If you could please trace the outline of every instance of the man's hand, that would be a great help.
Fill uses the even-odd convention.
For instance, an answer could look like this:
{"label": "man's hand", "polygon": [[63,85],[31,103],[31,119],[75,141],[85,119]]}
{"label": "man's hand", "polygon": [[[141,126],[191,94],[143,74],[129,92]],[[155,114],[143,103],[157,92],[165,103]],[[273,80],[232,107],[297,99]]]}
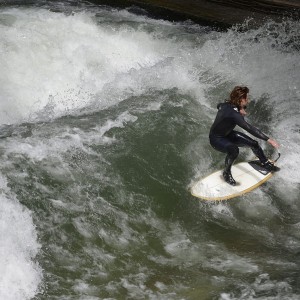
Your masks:
{"label": "man's hand", "polygon": [[272,139],[268,139],[267,142],[273,146],[275,148],[279,148],[279,144],[274,140]]}

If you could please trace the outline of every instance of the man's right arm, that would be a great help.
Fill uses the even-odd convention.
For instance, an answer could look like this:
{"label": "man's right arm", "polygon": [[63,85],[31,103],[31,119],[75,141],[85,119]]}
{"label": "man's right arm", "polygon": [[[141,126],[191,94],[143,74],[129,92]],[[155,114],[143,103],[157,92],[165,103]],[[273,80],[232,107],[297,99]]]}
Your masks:
{"label": "man's right arm", "polygon": [[236,124],[254,136],[260,139],[267,141],[269,140],[269,137],[264,134],[264,133],[257,128],[253,126],[246,122],[243,116],[239,114],[236,114]]}

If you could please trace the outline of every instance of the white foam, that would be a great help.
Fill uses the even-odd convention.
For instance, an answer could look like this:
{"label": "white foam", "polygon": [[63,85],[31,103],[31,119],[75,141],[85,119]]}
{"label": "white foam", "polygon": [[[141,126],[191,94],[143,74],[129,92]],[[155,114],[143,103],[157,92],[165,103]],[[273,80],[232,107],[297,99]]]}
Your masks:
{"label": "white foam", "polygon": [[[135,28],[124,25],[116,28],[95,23],[94,13],[82,12],[67,16],[60,13],[56,13],[41,9],[7,9],[0,16],[0,31],[3,41],[0,46],[0,60],[3,70],[0,76],[0,84],[1,105],[0,116],[3,123],[12,123],[37,119],[43,120],[69,114],[90,106],[99,109],[118,103],[131,95],[139,95],[153,89],[167,89],[177,87],[183,91],[198,96],[202,96],[202,86],[197,79],[197,74],[193,74],[193,56],[195,50],[186,45],[186,41],[181,42],[164,39],[162,30],[162,38],[157,38],[156,33],[152,34],[139,27]],[[160,22],[169,29],[171,26],[162,21]]]}
{"label": "white foam", "polygon": [[0,260],[0,299],[10,300],[18,300],[31,299],[38,292],[39,286],[42,280],[42,273],[40,267],[34,260],[39,250],[40,246],[37,241],[37,234],[29,211],[19,204],[6,186],[5,180],[1,175],[0,210],[1,214],[0,221],[0,247],[1,251]]}
{"label": "white foam", "polygon": [[124,128],[127,122],[134,122],[138,119],[137,117],[132,115],[127,111],[118,116],[116,120],[107,120],[104,125],[98,126],[97,125],[94,129],[100,134],[100,137],[103,137],[105,133],[112,129],[113,128]]}
{"label": "white foam", "polygon": [[241,288],[241,293],[221,293],[219,300],[247,300],[251,299],[276,300],[286,299],[295,300],[299,298],[299,296],[292,293],[292,289],[289,283],[284,281],[279,281],[271,279],[269,274],[264,273],[257,276],[255,280],[251,285],[247,286],[241,285],[240,290]]}
{"label": "white foam", "polygon": [[19,155],[23,155],[35,162],[41,161],[44,159],[52,157],[55,161],[59,160],[61,165],[65,167],[64,169],[60,169],[48,167],[50,173],[57,176],[65,177],[65,172],[68,171],[68,166],[63,161],[62,155],[69,150],[79,149],[86,153],[101,157],[101,155],[93,151],[89,145],[98,144],[109,144],[118,141],[113,137],[106,136],[106,133],[115,128],[123,128],[127,126],[127,124],[137,122],[138,117],[133,115],[126,111],[114,119],[109,119],[102,124],[96,126],[87,132],[81,130],[78,128],[58,130],[51,138],[46,137],[42,137],[43,128],[41,128],[41,132],[38,131],[30,137],[24,139],[14,138],[8,139],[3,141],[4,150],[4,154],[7,158],[10,154]]}

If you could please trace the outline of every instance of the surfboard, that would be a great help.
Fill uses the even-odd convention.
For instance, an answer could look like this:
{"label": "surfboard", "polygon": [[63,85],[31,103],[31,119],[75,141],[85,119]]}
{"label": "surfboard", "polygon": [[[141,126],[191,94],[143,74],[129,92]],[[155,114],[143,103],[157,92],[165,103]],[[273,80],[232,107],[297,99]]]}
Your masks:
{"label": "surfboard", "polygon": [[194,196],[204,200],[211,200],[215,201],[226,200],[240,196],[251,191],[259,186],[268,180],[273,176],[273,173],[268,171],[261,166],[258,160],[255,160],[247,162],[243,162],[233,165],[231,169],[232,175],[237,182],[236,186],[232,186],[225,181],[222,176],[223,170],[220,170],[198,181],[192,186],[191,190],[191,194]]}

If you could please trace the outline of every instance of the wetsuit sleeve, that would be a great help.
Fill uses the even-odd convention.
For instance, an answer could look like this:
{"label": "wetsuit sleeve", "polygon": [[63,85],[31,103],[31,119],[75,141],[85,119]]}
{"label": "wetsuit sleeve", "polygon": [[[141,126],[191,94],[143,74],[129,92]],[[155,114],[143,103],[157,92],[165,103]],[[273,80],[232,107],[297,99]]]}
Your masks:
{"label": "wetsuit sleeve", "polygon": [[270,138],[267,136],[263,133],[257,128],[253,126],[246,122],[243,116],[239,115],[236,119],[236,124],[254,136],[260,139],[267,141]]}

